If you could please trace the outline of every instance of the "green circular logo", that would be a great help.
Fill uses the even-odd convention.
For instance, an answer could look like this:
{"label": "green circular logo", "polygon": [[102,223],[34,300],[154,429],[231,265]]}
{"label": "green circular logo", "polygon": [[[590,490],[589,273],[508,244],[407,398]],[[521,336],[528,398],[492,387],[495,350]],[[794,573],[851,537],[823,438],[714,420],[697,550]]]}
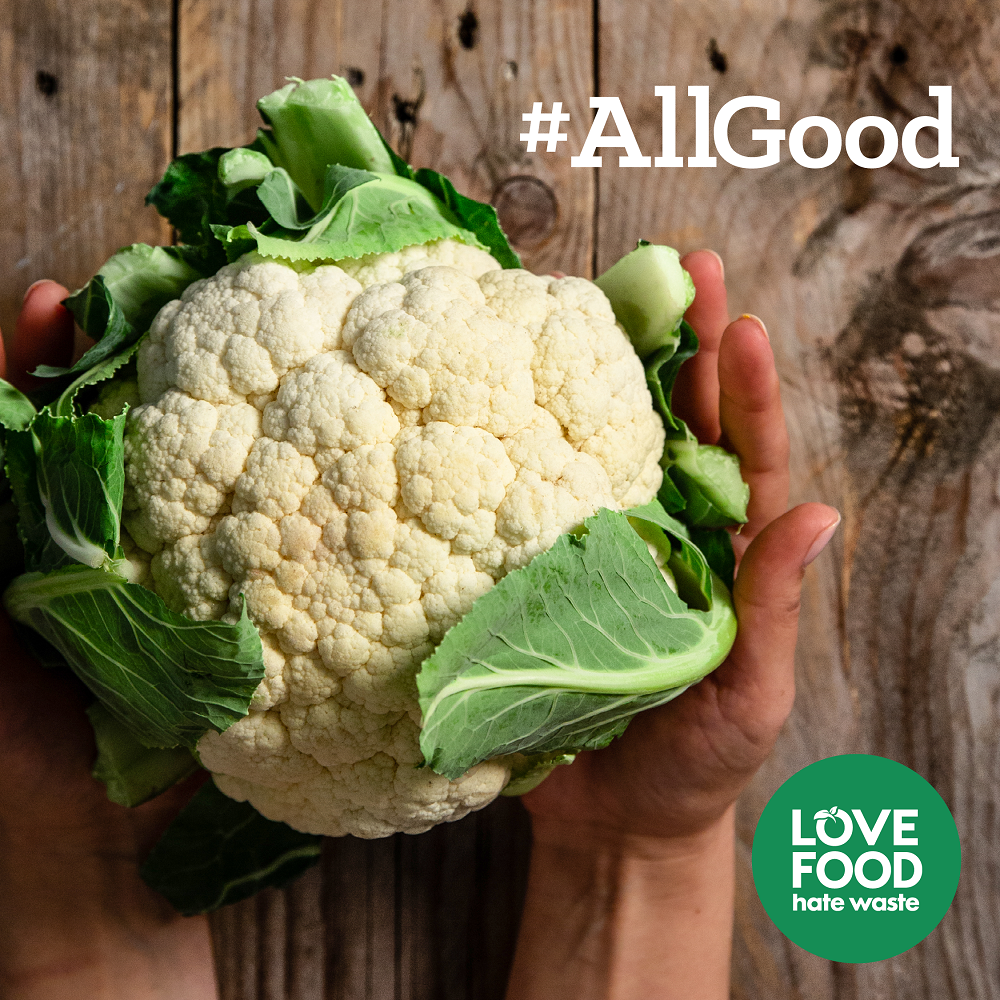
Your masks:
{"label": "green circular logo", "polygon": [[752,858],[754,883],[764,908],[777,927],[793,942],[815,955],[838,962],[865,963],[893,957],[917,944],[938,925],[954,899],[960,875],[961,850],[955,822],[942,798],[928,782],[906,766],[882,757],[857,754],[823,759],[797,772],[778,789],[763,811],[754,836]]}

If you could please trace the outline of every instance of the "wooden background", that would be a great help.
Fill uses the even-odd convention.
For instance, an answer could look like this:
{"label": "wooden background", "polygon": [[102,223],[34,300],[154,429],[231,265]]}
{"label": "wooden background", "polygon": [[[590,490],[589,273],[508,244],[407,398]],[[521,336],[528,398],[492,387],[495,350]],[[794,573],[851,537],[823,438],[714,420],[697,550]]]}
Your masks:
{"label": "wooden background", "polygon": [[[794,501],[821,499],[844,511],[844,528],[805,581],[797,706],[773,756],[741,803],[733,995],[742,999],[1000,998],[998,850],[1000,846],[1000,484],[1000,227],[998,106],[1000,14],[995,4],[925,0],[471,0],[315,0],[32,0],[0,0],[0,325],[10,331],[23,290],[42,275],[78,286],[121,244],[170,240],[170,232],[141,200],[174,153],[249,140],[257,124],[253,101],[291,76],[347,75],[378,124],[413,163],[443,170],[468,194],[494,201],[528,268],[586,274],[605,268],[641,237],[687,249],[711,245],[726,259],[732,312],[751,311],[766,319],[778,359],[793,443]],[[419,837],[329,842],[322,864],[290,887],[229,908],[212,918],[223,996],[237,1000],[501,998],[515,934],[530,838],[521,806],[503,800],[477,815]],[[818,758],[852,750],[883,754],[912,766],[938,787],[955,814],[964,849],[963,878],[951,912],[924,943],[894,960],[858,966],[832,964],[804,953],[778,934],[759,907],[748,873],[754,823],[768,796],[789,773]],[[621,96],[645,153],[659,153],[659,105],[655,84],[710,85],[713,110],[732,97],[758,93],[781,100],[782,125],[820,113],[845,126],[861,115],[878,113],[897,124],[933,111],[927,85],[952,84],[958,169],[918,171],[901,160],[874,172],[841,161],[826,170],[808,170],[788,161],[770,169],[618,169],[613,154],[601,170],[569,168],[590,120],[589,95]],[[570,141],[555,154],[523,152],[521,115],[535,100],[564,102]],[[693,152],[692,101],[680,98],[679,150]],[[749,153],[753,111],[734,120],[737,148]]]}

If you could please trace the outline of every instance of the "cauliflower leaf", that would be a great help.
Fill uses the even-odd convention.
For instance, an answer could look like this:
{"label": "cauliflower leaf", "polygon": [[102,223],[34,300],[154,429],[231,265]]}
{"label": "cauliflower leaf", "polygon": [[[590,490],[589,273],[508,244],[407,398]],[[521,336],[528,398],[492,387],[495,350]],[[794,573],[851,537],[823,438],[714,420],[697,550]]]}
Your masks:
{"label": "cauliflower leaf", "polygon": [[184,916],[199,915],[252,896],[266,886],[280,886],[296,877],[320,859],[321,837],[297,832],[283,823],[265,819],[249,803],[233,801],[208,780],[175,819],[153,849],[140,871],[143,881],[162,895]]}
{"label": "cauliflower leaf", "polygon": [[108,570],[76,565],[64,566],[50,573],[27,573],[15,579],[4,595],[5,606],[14,619],[42,634],[100,701],[147,747],[194,746],[207,729],[222,732],[245,715],[251,698],[264,674],[260,638],[245,609],[236,623],[194,621],[169,610],[155,593]]}
{"label": "cauliflower leaf", "polygon": [[33,416],[23,430],[14,429],[25,417],[23,400],[6,391],[7,403],[3,408],[5,470],[17,506],[26,573],[14,579],[3,598],[12,618],[40,633],[107,708],[147,747],[192,746],[208,728],[222,731],[244,716],[264,671],[261,640],[244,607],[237,623],[197,622],[169,610],[158,595],[126,578],[130,568],[121,551],[121,515],[125,481],[123,437],[125,415],[106,420],[96,415],[54,416],[47,406]]}
{"label": "cauliflower leaf", "polygon": [[[275,169],[260,185],[258,195],[269,207],[274,223],[259,228],[251,222],[244,228],[263,256],[293,260],[340,260],[396,251],[405,247],[441,239],[455,238],[472,246],[481,246],[475,235],[462,228],[450,210],[419,183],[393,174],[379,174],[333,165],[327,171],[328,196],[318,214],[300,222],[295,191],[286,172]],[[243,239],[242,227],[233,235],[218,226],[216,234],[227,242],[235,238]]]}
{"label": "cauliflower leaf", "polygon": [[154,247],[143,244],[134,244],[113,255],[87,284],[64,300],[64,305],[71,311],[82,330],[96,342],[77,362],[68,368],[41,365],[33,372],[37,377],[53,378],[84,373],[136,342],[161,306],[181,294],[186,287],[204,275],[191,264],[189,255],[180,247]]}
{"label": "cauliflower leaf", "polygon": [[134,807],[157,796],[194,773],[200,768],[194,755],[186,748],[147,748],[97,700],[86,708],[93,729],[98,753],[91,775],[106,786],[109,800],[127,807]]}
{"label": "cauliflower leaf", "polygon": [[35,415],[25,430],[7,430],[5,437],[6,467],[20,515],[19,529],[27,570],[45,572],[73,562],[97,568],[114,557],[119,542],[121,510],[124,490],[124,415],[107,421],[90,414],[80,418],[53,416],[47,408]]}
{"label": "cauliflower leaf", "polygon": [[736,622],[728,591],[713,577],[711,608],[705,612],[690,609],[668,584],[643,541],[624,515],[604,509],[585,521],[585,535],[565,534],[523,568],[510,573],[479,599],[424,663],[417,678],[423,722],[420,741],[426,762],[436,771],[454,779],[478,762],[506,754],[564,754],[606,746],[638,712],[671,700],[723,662],[735,638]]}

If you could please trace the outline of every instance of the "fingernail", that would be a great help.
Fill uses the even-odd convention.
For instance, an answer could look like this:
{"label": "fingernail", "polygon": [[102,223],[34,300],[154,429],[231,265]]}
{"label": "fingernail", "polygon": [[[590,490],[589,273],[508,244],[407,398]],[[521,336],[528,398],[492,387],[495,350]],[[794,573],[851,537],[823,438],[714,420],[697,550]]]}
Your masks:
{"label": "fingernail", "polygon": [[27,288],[25,292],[22,300],[22,304],[26,301],[29,296],[34,288],[50,279],[44,279],[39,279],[34,282]]}
{"label": "fingernail", "polygon": [[724,263],[720,255],[715,251],[710,249],[707,251],[715,257],[719,264],[720,272],[724,280],[725,277],[725,268]]}
{"label": "fingernail", "polygon": [[841,517],[838,513],[836,520],[820,531],[813,541],[803,561],[803,568],[812,563],[821,553],[830,541],[841,521]]}
{"label": "fingernail", "polygon": [[760,318],[752,314],[746,313],[741,314],[740,318],[749,320],[755,323],[759,328],[765,337],[765,338],[769,340],[769,336],[765,325]]}

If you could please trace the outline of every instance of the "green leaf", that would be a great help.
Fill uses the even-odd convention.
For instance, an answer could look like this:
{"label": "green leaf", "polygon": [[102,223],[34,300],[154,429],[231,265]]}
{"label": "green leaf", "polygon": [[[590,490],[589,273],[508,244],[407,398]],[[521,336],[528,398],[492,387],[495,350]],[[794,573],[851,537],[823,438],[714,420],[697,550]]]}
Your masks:
{"label": "green leaf", "polygon": [[394,173],[393,162],[387,154],[381,137],[345,79],[335,76],[328,79],[302,80],[295,78],[286,86],[260,99],[256,106],[270,130],[259,133],[258,143],[274,164],[286,170],[314,210],[318,211],[322,203],[327,167],[332,164],[385,174]]}
{"label": "green leaf", "polygon": [[26,431],[6,431],[6,465],[19,515],[19,532],[24,546],[26,567],[30,571],[47,571],[74,561],[96,568],[115,556],[119,540],[121,507],[124,489],[123,415],[107,421],[91,413],[78,418],[53,416],[47,408],[37,415]]}
{"label": "green leaf", "polygon": [[669,587],[645,544],[623,514],[602,510],[585,522],[585,536],[564,535],[522,569],[511,572],[475,603],[423,664],[417,678],[423,721],[420,743],[428,765],[453,779],[481,760],[511,753],[567,753],[602,747],[622,733],[636,712],[667,702],[723,662],[735,637],[736,624],[728,591],[715,577],[710,612],[693,611]]}
{"label": "green leaf", "polygon": [[204,784],[164,833],[139,872],[145,883],[165,897],[177,911],[186,916],[206,913],[249,897],[267,886],[280,886],[295,878],[319,860],[322,841],[320,837],[295,831],[285,824],[267,820],[248,804],[228,798],[211,781]]}
{"label": "green leaf", "polygon": [[685,500],[684,517],[688,524],[704,528],[715,529],[746,522],[750,488],[741,477],[738,457],[718,446],[700,444],[695,441],[667,439],[661,464],[666,466],[665,471]]}
{"label": "green leaf", "polygon": [[730,591],[733,590],[735,570],[735,555],[730,534],[726,529],[707,529],[696,527],[690,527],[690,536],[692,541],[704,555],[712,571],[718,575]]}
{"label": "green leaf", "polygon": [[[246,232],[255,242],[257,249],[263,256],[293,260],[337,260],[360,257],[370,253],[392,252],[409,246],[446,238],[455,238],[474,246],[480,245],[473,234],[461,227],[453,214],[425,188],[415,182],[389,174],[372,175],[372,183],[359,183],[351,187],[303,235],[297,230],[246,225]],[[243,241],[242,228],[218,234],[225,243]]]}
{"label": "green leaf", "polygon": [[82,288],[73,293],[63,303],[70,311],[85,334],[97,341],[74,365],[67,367],[44,365],[37,366],[33,373],[36,377],[53,378],[82,373],[137,339],[139,334],[126,318],[121,308],[116,304],[103,276],[99,273]]}
{"label": "green leaf", "polygon": [[161,794],[199,769],[199,763],[187,748],[151,749],[144,746],[112,715],[96,700],[86,709],[93,728],[98,752],[92,773],[93,777],[106,785],[108,800],[127,807],[135,807]]}
{"label": "green leaf", "polygon": [[300,225],[299,220],[304,211],[311,211],[311,207],[304,199],[298,187],[284,168],[272,168],[257,189],[257,195],[268,210],[272,219],[280,226],[290,229],[307,229],[315,219],[317,213],[313,212],[306,222]]}
{"label": "green leaf", "polygon": [[167,302],[180,296],[184,289],[203,274],[192,266],[179,247],[153,247],[143,244],[134,244],[113,255],[86,285],[68,297],[64,303],[85,333],[97,342],[70,368],[41,365],[33,373],[41,378],[83,374],[134,343],[148,328],[157,311]]}
{"label": "green leaf", "polygon": [[118,251],[101,268],[98,273],[128,322],[136,329],[145,332],[155,315],[163,305],[179,296],[187,286],[204,275],[191,267],[177,247],[151,246],[137,243]]}
{"label": "green leaf", "polygon": [[24,430],[30,423],[36,413],[35,407],[27,397],[12,385],[0,378],[0,426],[8,430]]}
{"label": "green leaf", "polygon": [[664,474],[662,482],[657,495],[657,500],[666,511],[672,514],[682,512],[686,504],[683,496],[668,475]]}
{"label": "green leaf", "polygon": [[415,180],[426,188],[448,207],[463,227],[473,234],[477,239],[505,269],[523,267],[520,258],[511,247],[500,225],[495,208],[460,194],[448,178],[427,168],[416,171]]}
{"label": "green leaf", "polygon": [[247,225],[233,226],[213,224],[211,228],[216,239],[222,245],[227,263],[233,263],[245,254],[254,251],[257,247],[257,242]]}
{"label": "green leaf", "polygon": [[[281,227],[294,230],[314,230],[321,232],[326,229],[335,206],[348,191],[357,186],[377,180],[379,176],[370,172],[341,166],[334,164],[327,168],[323,202],[319,211],[302,219],[303,206],[307,207],[297,187],[283,168],[273,169],[258,189],[258,196],[268,209],[274,221]],[[309,233],[302,238],[309,241]]]}
{"label": "green leaf", "polygon": [[669,515],[658,502],[653,501],[645,505],[625,512],[633,528],[642,538],[660,551],[677,584],[678,594],[688,606],[703,611],[710,611],[712,592],[711,570],[705,556],[691,540],[687,527]]}
{"label": "green leaf", "polygon": [[220,146],[205,151],[185,154],[174,159],[168,166],[163,176],[146,196],[145,202],[171,223],[182,243],[197,245],[207,243],[211,232],[207,227],[212,221],[225,222],[225,205],[228,193],[219,178],[219,160],[228,150]]}
{"label": "green leaf", "polygon": [[235,193],[229,189],[219,175],[221,158],[230,151],[223,147],[216,147],[202,152],[185,154],[172,161],[163,176],[146,197],[146,203],[151,205],[175,227],[182,243],[198,248],[203,257],[203,270],[206,275],[213,273],[226,261],[217,262],[211,253],[215,248],[211,225],[238,225],[250,221],[261,224],[266,217],[266,211],[258,200],[252,185]]}
{"label": "green leaf", "polygon": [[261,152],[247,147],[236,147],[222,154],[218,161],[218,178],[227,190],[227,201],[246,189],[260,184],[275,168],[268,156]]}
{"label": "green leaf", "polygon": [[626,331],[638,355],[643,359],[666,347],[676,347],[679,342],[679,327],[684,313],[694,300],[695,288],[691,276],[681,267],[679,253],[671,247],[640,241],[638,247],[615,263],[594,282],[607,296],[618,320]]}
{"label": "green leaf", "polygon": [[[207,194],[201,197],[209,206],[201,216],[205,224],[191,222],[193,240],[213,232],[230,263],[254,248],[266,257],[290,260],[338,260],[391,251],[448,237],[488,249],[504,267],[520,267],[520,262],[501,231],[494,208],[459,194],[449,180],[431,170],[414,171],[390,149],[364,111],[346,81],[335,78],[306,81],[297,80],[258,101],[259,110],[271,129],[259,131],[254,150],[211,151],[219,186],[242,197],[253,191],[271,215],[266,219],[224,217]],[[185,169],[206,178],[201,185],[210,189],[208,163],[197,172],[191,163]]]}
{"label": "green leaf", "polygon": [[[54,416],[76,416],[74,402],[80,390],[111,378],[133,358],[139,347],[139,340],[128,347],[114,355],[99,362],[72,382],[49,407]],[[120,410],[110,416],[116,416]]]}
{"label": "green leaf", "polygon": [[655,408],[663,420],[668,439],[694,440],[694,436],[683,421],[674,415],[672,409],[672,395],[673,387],[682,364],[697,353],[699,346],[697,335],[686,321],[682,321],[679,328],[680,339],[676,345],[665,345],[648,358],[645,365],[646,380],[652,396]]}
{"label": "green leaf", "polygon": [[664,508],[673,513],[683,512],[683,519],[688,525],[714,529],[745,522],[750,490],[740,476],[738,458],[717,446],[699,444],[685,422],[673,414],[671,397],[676,378],[683,363],[698,352],[698,338],[686,320],[679,324],[680,339],[676,348],[666,346],[655,352],[646,362],[646,379],[656,409],[662,417],[666,432],[666,440],[661,464],[666,472],[657,497]]}
{"label": "green leaf", "polygon": [[503,796],[514,797],[523,795],[540,785],[557,766],[571,764],[575,758],[575,754],[565,754],[558,753],[533,755],[511,754],[511,779],[501,792]]}
{"label": "green leaf", "polygon": [[55,648],[105,707],[147,747],[193,746],[207,729],[222,731],[247,714],[249,702],[264,673],[260,636],[243,609],[239,622],[195,621],[170,611],[156,594],[110,571],[79,566],[67,566],[47,574],[29,573],[15,579],[3,597],[11,617],[35,629]]}

